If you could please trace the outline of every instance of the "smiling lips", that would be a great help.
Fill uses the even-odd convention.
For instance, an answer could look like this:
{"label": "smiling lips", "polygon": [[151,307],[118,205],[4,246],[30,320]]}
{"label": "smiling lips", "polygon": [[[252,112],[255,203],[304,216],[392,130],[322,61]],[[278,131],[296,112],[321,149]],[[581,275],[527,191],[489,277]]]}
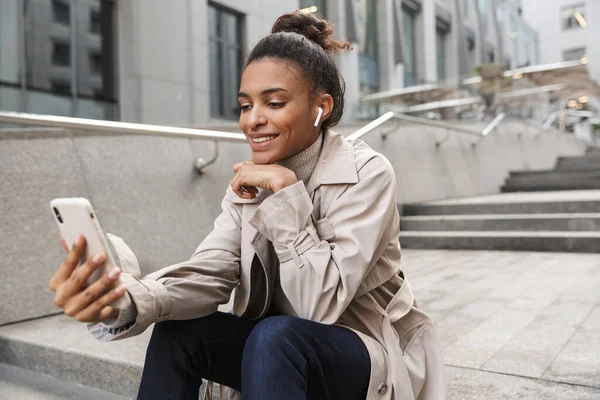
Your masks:
{"label": "smiling lips", "polygon": [[269,141],[273,140],[278,136],[272,135],[274,136],[267,136],[263,137],[251,138],[251,140],[255,143],[260,143]]}
{"label": "smiling lips", "polygon": [[262,134],[264,135],[248,135],[250,145],[253,151],[260,151],[269,147],[274,140],[280,135],[276,134],[266,134],[268,135]]}

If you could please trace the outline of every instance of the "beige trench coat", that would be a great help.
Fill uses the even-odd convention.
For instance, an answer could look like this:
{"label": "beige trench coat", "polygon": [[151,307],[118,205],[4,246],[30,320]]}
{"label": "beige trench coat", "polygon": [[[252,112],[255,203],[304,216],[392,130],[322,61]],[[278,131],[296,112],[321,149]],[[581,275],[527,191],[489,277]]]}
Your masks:
{"label": "beige trench coat", "polygon": [[189,261],[165,268],[140,279],[135,257],[118,238],[112,238],[124,271],[133,272],[122,275],[138,313],[136,322],[120,329],[110,329],[102,324],[89,325],[92,334],[100,340],[112,340],[138,335],[154,322],[200,318],[216,312],[219,305],[227,303],[235,288],[233,314],[252,319],[264,317],[271,303],[276,268],[279,268],[281,286],[297,316],[322,323],[345,326],[358,334],[368,349],[371,360],[371,373],[367,399],[428,400],[446,400],[445,372],[436,333],[430,319],[416,307],[412,290],[400,267],[399,218],[396,202],[396,182],[394,172],[388,160],[360,141],[349,141],[339,134],[327,130],[318,164],[308,183],[299,182],[276,193],[263,191],[253,200],[241,200],[229,188],[222,203],[222,212],[216,219],[213,230],[199,246]]}

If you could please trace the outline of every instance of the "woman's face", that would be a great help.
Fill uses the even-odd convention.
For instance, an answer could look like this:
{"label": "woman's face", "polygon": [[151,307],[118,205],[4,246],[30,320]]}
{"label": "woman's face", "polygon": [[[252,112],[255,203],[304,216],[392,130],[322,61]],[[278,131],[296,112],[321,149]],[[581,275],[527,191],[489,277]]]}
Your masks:
{"label": "woman's face", "polygon": [[250,63],[243,73],[238,98],[241,108],[239,123],[241,129],[244,133],[252,149],[252,161],[257,164],[270,164],[297,154],[314,143],[321,128],[314,126],[320,104],[319,96],[311,96],[308,83],[301,80],[299,73],[284,62],[267,59]]}

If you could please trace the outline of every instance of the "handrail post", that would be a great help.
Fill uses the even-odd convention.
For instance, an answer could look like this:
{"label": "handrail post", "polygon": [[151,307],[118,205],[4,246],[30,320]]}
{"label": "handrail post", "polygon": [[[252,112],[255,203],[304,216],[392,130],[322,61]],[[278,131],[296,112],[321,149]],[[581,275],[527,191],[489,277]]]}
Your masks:
{"label": "handrail post", "polygon": [[199,175],[203,175],[204,173],[204,168],[205,168],[215,163],[219,155],[219,146],[218,141],[214,140],[214,148],[213,155],[209,160],[205,160],[205,159],[201,157],[196,160],[194,167],[196,171]]}
{"label": "handrail post", "polygon": [[557,117],[558,116],[558,112],[556,111],[550,114],[550,115],[544,124],[542,128],[547,131]]}
{"label": "handrail post", "polygon": [[474,149],[477,145],[479,143],[493,131],[504,119],[506,115],[503,111],[502,113],[498,114],[481,132],[481,137],[475,142],[471,144]]}

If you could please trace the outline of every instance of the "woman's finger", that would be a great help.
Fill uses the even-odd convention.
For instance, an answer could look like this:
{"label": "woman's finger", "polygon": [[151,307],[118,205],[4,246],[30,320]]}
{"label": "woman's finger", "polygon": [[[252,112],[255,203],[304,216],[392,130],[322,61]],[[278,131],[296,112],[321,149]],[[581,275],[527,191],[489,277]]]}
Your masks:
{"label": "woman's finger", "polygon": [[256,197],[256,193],[259,193],[257,189],[251,186],[245,185],[243,183],[243,179],[240,179],[239,174],[237,174],[232,181],[231,185],[233,190],[239,198],[247,199],[251,199]]}
{"label": "woman's finger", "polygon": [[55,304],[62,308],[66,305],[71,298],[81,292],[90,276],[99,268],[103,265],[106,258],[104,253],[98,253],[90,258],[81,266],[72,273],[68,280],[65,281],[57,291],[57,295],[55,299]]}
{"label": "woman's finger", "polygon": [[63,235],[61,234],[60,236],[61,242],[63,246],[63,247],[68,254],[69,250],[69,249],[66,241]]}
{"label": "woman's finger", "polygon": [[234,164],[233,169],[234,173],[237,173],[244,164],[245,163],[242,162]]}
{"label": "woman's finger", "polygon": [[75,319],[81,322],[101,322],[111,317],[116,317],[118,310],[109,305],[124,295],[126,291],[124,286],[122,285],[110,291],[92,303],[83,310],[75,315]]}
{"label": "woman's finger", "polygon": [[66,281],[70,278],[78,264],[83,253],[86,245],[84,236],[80,236],[74,243],[72,248],[67,255],[55,273],[49,281],[48,285],[51,290],[55,291]]}
{"label": "woman's finger", "polygon": [[115,283],[122,272],[117,268],[115,269],[104,275],[100,279],[72,298],[64,309],[66,315],[73,317],[83,310],[107,292]]}

